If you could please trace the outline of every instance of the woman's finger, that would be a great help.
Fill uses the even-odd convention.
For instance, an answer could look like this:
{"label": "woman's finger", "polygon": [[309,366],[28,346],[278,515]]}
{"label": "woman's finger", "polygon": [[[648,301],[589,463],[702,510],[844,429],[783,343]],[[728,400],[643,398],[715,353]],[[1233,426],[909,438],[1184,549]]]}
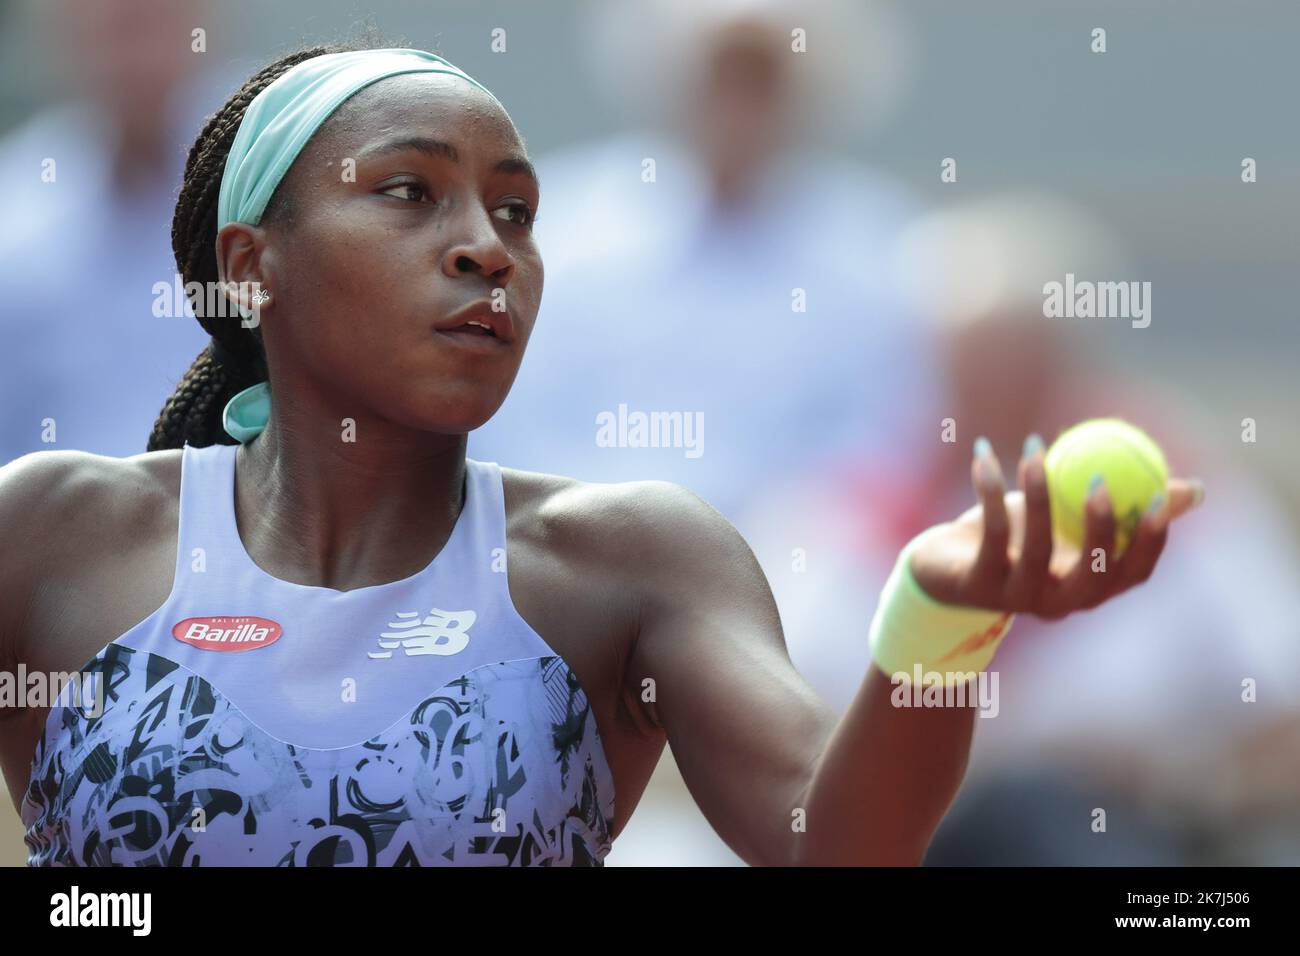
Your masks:
{"label": "woman's finger", "polygon": [[1170,479],[1167,484],[1166,492],[1169,503],[1169,520],[1176,518],[1199,505],[1204,500],[1205,492],[1203,483],[1197,479]]}
{"label": "woman's finger", "polygon": [[1115,570],[1120,591],[1146,581],[1150,576],[1166,543],[1170,510],[1167,499],[1162,495],[1157,495],[1139,522],[1134,538],[1128,549],[1118,561]]}
{"label": "woman's finger", "polygon": [[1020,557],[1011,571],[1007,594],[1009,608],[1018,611],[1027,609],[1034,605],[1048,575],[1053,543],[1052,538],[1050,503],[1044,465],[1043,441],[1039,435],[1033,433],[1026,441],[1018,471],[1019,486],[1023,490],[1025,518],[1024,537]]}
{"label": "woman's finger", "polygon": [[988,440],[981,436],[975,441],[972,468],[972,480],[982,508],[983,527],[980,548],[970,575],[972,584],[979,588],[997,587],[1005,578],[1009,562],[1007,551],[1009,536],[1009,521],[1004,498],[1005,486],[1002,472]]}
{"label": "woman's finger", "polygon": [[1090,608],[1100,604],[1111,590],[1113,581],[1111,564],[1114,548],[1116,523],[1107,489],[1101,475],[1095,475],[1090,483],[1084,511],[1085,524],[1083,548],[1078,561],[1063,583],[1063,591],[1073,608]]}

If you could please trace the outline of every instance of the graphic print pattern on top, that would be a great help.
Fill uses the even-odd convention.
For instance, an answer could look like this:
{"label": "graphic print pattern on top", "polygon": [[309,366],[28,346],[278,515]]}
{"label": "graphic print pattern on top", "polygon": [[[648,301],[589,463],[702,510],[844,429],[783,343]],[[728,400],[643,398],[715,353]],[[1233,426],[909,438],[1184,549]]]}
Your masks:
{"label": "graphic print pattern on top", "polygon": [[258,567],[244,549],[234,516],[236,445],[183,449],[176,578],[163,606],[98,652],[84,668],[80,693],[70,683],[45,720],[22,810],[29,865],[323,866],[340,865],[604,865],[613,821],[613,780],[586,695],[566,662],[521,618],[510,599],[505,568],[505,507],[499,466],[467,459],[465,505],[444,548],[424,570],[400,581],[345,592],[281,581]]}

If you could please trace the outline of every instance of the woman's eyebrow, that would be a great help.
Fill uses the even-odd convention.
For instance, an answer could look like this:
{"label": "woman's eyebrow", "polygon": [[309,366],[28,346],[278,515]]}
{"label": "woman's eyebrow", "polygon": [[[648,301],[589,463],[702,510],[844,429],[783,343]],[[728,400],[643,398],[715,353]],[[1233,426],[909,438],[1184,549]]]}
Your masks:
{"label": "woman's eyebrow", "polygon": [[[366,147],[359,152],[358,159],[368,160],[397,152],[414,150],[435,158],[439,158],[454,162],[460,162],[459,153],[455,146],[444,141],[422,136],[399,136]],[[507,173],[519,173],[527,176],[540,186],[536,170],[532,163],[521,155],[511,155],[499,161],[494,167],[496,171]]]}

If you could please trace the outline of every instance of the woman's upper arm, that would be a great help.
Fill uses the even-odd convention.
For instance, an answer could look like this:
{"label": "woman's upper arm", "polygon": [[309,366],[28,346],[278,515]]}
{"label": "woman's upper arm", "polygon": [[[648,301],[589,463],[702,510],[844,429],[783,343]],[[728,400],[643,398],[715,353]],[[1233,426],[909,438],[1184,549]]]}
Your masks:
{"label": "woman's upper arm", "polygon": [[87,476],[87,454],[70,451],[42,451],[24,455],[0,467],[0,655],[7,664],[25,659],[22,648],[26,619],[34,591],[48,570],[48,545],[61,522],[70,520],[69,510],[76,507],[79,495],[76,491],[78,476]]}
{"label": "woman's upper arm", "polygon": [[713,827],[736,853],[752,864],[782,863],[789,859],[799,799],[835,721],[834,714],[793,667],[784,642],[779,615],[765,576],[743,538],[722,516],[687,490],[667,483],[647,482],[638,513],[633,562],[641,571],[639,628],[628,677],[652,693],[656,712],[690,792]]}

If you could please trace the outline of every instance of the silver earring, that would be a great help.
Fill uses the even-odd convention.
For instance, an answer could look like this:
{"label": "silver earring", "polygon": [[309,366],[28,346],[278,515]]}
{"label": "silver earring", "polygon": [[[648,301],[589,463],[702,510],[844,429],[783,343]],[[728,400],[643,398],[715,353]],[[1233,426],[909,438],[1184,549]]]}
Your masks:
{"label": "silver earring", "polygon": [[259,289],[254,291],[251,298],[252,303],[259,306],[261,305],[270,299],[270,291]]}

